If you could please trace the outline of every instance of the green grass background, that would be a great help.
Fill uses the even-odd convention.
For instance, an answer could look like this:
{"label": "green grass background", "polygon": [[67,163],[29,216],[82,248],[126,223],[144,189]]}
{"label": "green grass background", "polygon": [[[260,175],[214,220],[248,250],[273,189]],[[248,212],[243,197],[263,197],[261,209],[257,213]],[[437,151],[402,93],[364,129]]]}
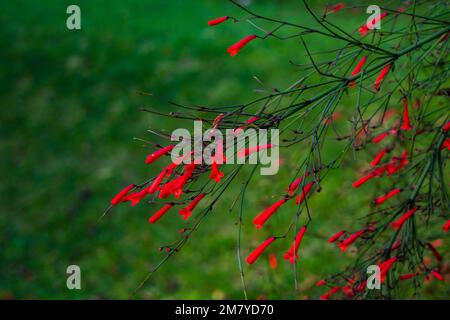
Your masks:
{"label": "green grass background", "polygon": [[[143,162],[148,150],[132,137],[151,139],[146,129],[154,127],[170,132],[177,122],[137,111],[144,105],[163,112],[173,108],[166,101],[212,105],[237,104],[257,97],[255,75],[269,86],[284,88],[300,76],[289,63],[290,59],[300,63],[308,62],[297,41],[281,42],[272,39],[250,45],[233,59],[225,52],[228,46],[254,30],[250,25],[229,23],[213,29],[205,25],[208,19],[226,14],[241,17],[245,15],[226,1],[105,0],[49,1],[16,0],[0,3],[0,38],[2,45],[0,52],[0,171],[0,226],[0,298],[76,299],[83,298],[208,299],[243,298],[236,256],[236,212],[229,213],[228,207],[241,188],[237,182],[181,252],[162,267],[139,292],[132,294],[139,283],[164,255],[158,248],[179,238],[178,231],[184,224],[178,217],[163,219],[157,225],[148,225],[147,218],[158,208],[142,203],[133,209],[128,206],[119,207],[99,223],[98,218],[116,192],[128,183],[141,181],[157,172],[161,164],[148,167]],[[293,270],[282,258],[287,243],[276,244],[271,251],[277,253],[278,265],[276,270],[269,269],[266,255],[253,266],[245,268],[249,297],[281,299],[317,298],[324,290],[313,287],[314,282],[327,275],[339,271],[351,260],[351,255],[343,255],[333,246],[326,245],[325,237],[342,228],[353,228],[356,209],[369,204],[364,192],[348,194],[352,179],[342,180],[346,176],[355,177],[350,167],[340,175],[330,176],[323,191],[310,201],[314,222],[302,246],[299,268],[300,290],[294,291]],[[273,220],[273,229],[256,232],[251,224],[252,217],[284,191],[296,164],[288,162],[276,177],[260,177],[250,186],[244,210],[243,257],[273,231],[281,233],[292,215],[293,207],[285,208]],[[279,1],[259,0],[251,5],[255,11],[306,24],[313,23],[298,1]],[[79,4],[82,12],[82,31],[70,31],[65,28],[68,4]],[[82,291],[66,289],[66,266],[78,264],[82,271]],[[367,16],[362,12],[335,20],[342,24],[358,26]],[[313,51],[328,50],[337,44],[309,37]],[[314,2],[315,9],[322,10],[324,2]],[[151,92],[157,98],[140,95],[140,91]]]}

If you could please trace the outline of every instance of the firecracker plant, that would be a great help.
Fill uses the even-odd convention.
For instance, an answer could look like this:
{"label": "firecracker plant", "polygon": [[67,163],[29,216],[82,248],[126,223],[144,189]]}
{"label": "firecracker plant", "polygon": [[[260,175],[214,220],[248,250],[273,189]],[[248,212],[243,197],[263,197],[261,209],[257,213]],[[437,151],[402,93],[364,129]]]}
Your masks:
{"label": "firecracker plant", "polygon": [[[379,188],[377,193],[371,195],[371,205],[363,209],[351,230],[341,230],[338,225],[325,244],[343,252],[351,248],[359,254],[355,262],[316,283],[324,288],[320,299],[394,298],[399,282],[410,281],[418,291],[424,281],[444,281],[445,273],[442,268],[444,259],[433,244],[433,237],[445,236],[450,227],[447,160],[450,148],[450,114],[448,73],[449,2],[443,1],[383,1],[379,5],[382,12],[371,21],[361,21],[361,27],[355,30],[333,23],[333,16],[364,12],[368,5],[333,4],[319,11],[308,1],[303,1],[303,7],[314,20],[314,25],[307,26],[298,21],[286,21],[261,15],[236,1],[232,0],[231,4],[241,8],[242,15],[238,17],[225,16],[205,22],[205,28],[222,28],[226,23],[238,28],[243,23],[250,23],[256,31],[228,47],[229,58],[257,49],[265,41],[294,41],[309,62],[305,64],[291,64],[301,76],[284,90],[275,90],[250,102],[220,107],[173,105],[171,112],[163,113],[148,109],[142,110],[156,115],[188,120],[201,120],[212,129],[278,129],[280,133],[280,154],[296,148],[303,150],[285,190],[276,190],[281,196],[259,213],[241,210],[250,180],[255,178],[256,165],[246,179],[233,206],[238,213],[239,238],[243,215],[252,215],[252,220],[260,235],[260,245],[256,247],[245,246],[239,240],[237,259],[245,299],[248,295],[243,266],[248,270],[275,241],[286,248],[278,256],[295,267],[301,260],[301,243],[308,235],[308,227],[315,222],[307,200],[327,187],[327,176],[342,168],[345,158],[367,153],[374,159],[352,177],[353,188],[363,189],[376,181],[385,181],[389,188]],[[171,161],[169,156],[175,147],[169,136],[153,127],[158,142],[148,144],[153,150],[144,161],[149,165],[158,162],[165,163],[165,168],[157,175],[126,187],[113,198],[107,212],[115,206],[129,204],[133,207],[146,201],[154,211],[147,221],[155,227],[160,219],[175,219],[178,215],[168,217],[170,212],[177,212],[187,225],[180,232],[179,240],[173,245],[160,245],[166,256],[148,275],[141,285],[168,259],[179,253],[190,237],[217,207],[222,195],[230,190],[231,182],[242,173],[243,164],[227,165],[227,159],[218,154],[210,165]],[[292,204],[292,220],[279,234],[267,234],[265,229],[280,207]],[[339,44],[333,51],[314,53],[307,44],[314,37],[324,42],[331,38]],[[366,290],[368,277],[367,267],[377,265],[381,273],[381,290]],[[321,156],[328,141],[346,142],[341,151],[331,161]],[[272,144],[237,150],[238,156],[244,157],[274,148]],[[342,98],[354,105],[345,104],[346,111],[340,110]],[[270,263],[276,264],[276,255],[270,255]],[[335,127],[337,122],[345,123],[339,130]],[[378,23],[382,23],[380,29],[371,28]],[[432,255],[433,259],[423,259],[426,254]],[[271,179],[260,175],[257,179]],[[271,28],[261,28],[260,23]]]}

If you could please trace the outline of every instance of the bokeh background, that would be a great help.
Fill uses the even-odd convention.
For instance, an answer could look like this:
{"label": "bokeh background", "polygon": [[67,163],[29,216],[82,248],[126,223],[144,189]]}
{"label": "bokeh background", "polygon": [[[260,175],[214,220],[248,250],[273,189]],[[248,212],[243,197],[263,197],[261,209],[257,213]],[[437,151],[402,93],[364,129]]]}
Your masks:
{"label": "bokeh background", "polygon": [[[0,244],[0,298],[76,299],[85,298],[140,299],[242,299],[243,295],[236,256],[237,214],[227,209],[240,190],[239,180],[180,253],[164,265],[140,291],[133,292],[146,275],[165,255],[157,249],[179,238],[178,230],[185,224],[181,219],[162,219],[157,225],[149,225],[147,219],[158,207],[142,203],[134,209],[123,205],[99,222],[98,219],[114,194],[124,186],[156,174],[163,164],[144,165],[148,150],[143,143],[132,138],[152,139],[147,130],[152,127],[169,131],[180,124],[172,119],[159,117],[138,111],[143,106],[164,112],[173,108],[167,101],[205,105],[224,105],[245,102],[259,96],[256,76],[269,87],[286,87],[301,75],[288,62],[307,63],[304,53],[297,40],[281,42],[271,39],[246,48],[233,59],[225,52],[228,46],[254,30],[251,25],[228,23],[211,29],[205,23],[212,18],[225,15],[241,17],[245,14],[227,1],[181,0],[104,0],[50,1],[16,0],[0,3],[0,103],[0,200]],[[335,246],[327,246],[325,239],[340,228],[353,228],[364,205],[369,208],[365,191],[349,193],[356,163],[350,156],[347,168],[327,178],[326,187],[309,202],[315,219],[302,245],[299,269],[300,291],[294,291],[293,269],[282,258],[286,244],[274,245],[271,251],[277,254],[278,266],[274,271],[269,267],[266,254],[255,265],[245,268],[249,298],[294,299],[317,298],[324,290],[313,286],[315,282],[325,276],[339,271],[353,259],[352,253],[342,255]],[[282,208],[267,233],[255,232],[250,219],[285,189],[296,165],[290,156],[281,154],[284,167],[276,177],[258,177],[250,185],[245,204],[242,249],[244,257],[272,231],[281,232],[292,215],[292,208]],[[306,24],[314,24],[299,1],[259,0],[248,2],[255,11]],[[72,32],[66,28],[66,9],[69,4],[79,4],[82,14],[82,30]],[[80,265],[82,272],[82,290],[67,290],[66,285],[66,267],[72,264]],[[367,19],[363,9],[332,18],[349,28],[361,25]],[[419,297],[448,298],[448,290],[431,283]],[[335,47],[335,42],[309,37],[312,51],[324,51]],[[326,1],[311,1],[313,7],[321,13]],[[151,92],[152,97],[140,93]]]}

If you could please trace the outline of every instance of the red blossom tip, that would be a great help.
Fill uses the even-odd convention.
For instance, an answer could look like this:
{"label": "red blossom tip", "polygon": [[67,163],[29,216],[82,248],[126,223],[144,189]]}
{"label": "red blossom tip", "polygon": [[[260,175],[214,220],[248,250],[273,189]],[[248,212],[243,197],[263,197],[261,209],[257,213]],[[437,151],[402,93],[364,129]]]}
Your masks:
{"label": "red blossom tip", "polygon": [[384,156],[388,151],[388,150],[389,149],[385,148],[379,152],[376,156],[371,163],[371,165],[372,167],[376,167],[381,161]]}
{"label": "red blossom tip", "polygon": [[344,240],[339,243],[338,245],[341,249],[341,252],[343,252],[352,244],[367,231],[367,229],[363,229],[354,233]]}
{"label": "red blossom tip", "polygon": [[211,165],[211,173],[209,177],[217,183],[219,183],[221,179],[222,178],[224,177],[224,173],[219,170],[217,163],[216,163],[214,159]]}
{"label": "red blossom tip", "polygon": [[273,204],[268,208],[264,210],[258,215],[254,218],[253,222],[258,230],[259,229],[260,229],[265,223],[286,201],[286,199],[283,199],[279,200]]}
{"label": "red blossom tip", "polygon": [[444,125],[442,127],[442,131],[445,132],[449,131],[450,129],[450,121],[448,122]]}
{"label": "red blossom tip", "polygon": [[203,193],[193,199],[190,204],[189,204],[184,208],[182,208],[179,212],[182,216],[183,214],[183,219],[186,220],[192,213],[192,212],[198,204],[205,196],[207,194]]}
{"label": "red blossom tip", "polygon": [[403,281],[404,280],[410,279],[418,275],[416,274],[418,273],[411,273],[407,274],[401,275],[399,277],[399,280]]}
{"label": "red blossom tip", "polygon": [[326,284],[326,280],[323,279],[319,281],[314,285],[317,286],[322,286]]}
{"label": "red blossom tip", "polygon": [[448,233],[448,232],[450,228],[450,219],[446,221],[443,226],[443,231],[447,233]]}
{"label": "red blossom tip", "polygon": [[432,270],[431,273],[436,279],[440,281],[444,281],[444,277],[437,271],[436,270]]}
{"label": "red blossom tip", "polygon": [[340,291],[341,287],[337,286],[335,287],[334,287],[326,293],[321,296],[320,295],[320,300],[327,300],[332,296],[338,292]]}
{"label": "red blossom tip", "polygon": [[[353,77],[359,74],[367,59],[367,56],[363,56],[361,60],[359,61],[357,65],[353,71],[351,75],[351,77]],[[353,81],[349,83],[350,88],[351,88],[355,85],[355,81]]]}
{"label": "red blossom tip", "polygon": [[386,194],[375,199],[374,202],[375,205],[379,205],[383,203],[394,196],[402,191],[401,189],[397,188],[394,189],[390,191]]}
{"label": "red blossom tip", "polygon": [[302,191],[301,195],[297,195],[295,202],[297,205],[303,203],[303,202],[308,194],[309,194],[315,182],[313,181],[310,182],[304,186]]}
{"label": "red blossom tip", "polygon": [[147,156],[146,160],[146,164],[151,164],[162,156],[165,155],[173,150],[174,146],[173,145],[169,145],[156,151],[153,153]]}
{"label": "red blossom tip", "polygon": [[417,210],[417,208],[413,208],[409,210],[398,219],[392,223],[391,224],[392,227],[397,230],[400,230],[403,225]]}
{"label": "red blossom tip", "polygon": [[359,179],[353,183],[353,187],[356,188],[357,188],[371,179],[376,176],[374,173],[369,173],[369,174]]}
{"label": "red blossom tip", "polygon": [[339,239],[345,232],[346,231],[342,230],[338,232],[329,238],[328,241],[329,243],[333,243]]}
{"label": "red blossom tip", "polygon": [[408,104],[407,99],[405,96],[403,99],[403,123],[400,129],[403,130],[408,131],[412,129],[412,127],[410,124],[410,118],[408,108]]}
{"label": "red blossom tip", "polygon": [[292,265],[298,257],[297,253],[303,238],[303,237],[307,230],[307,226],[303,226],[298,233],[295,238],[294,243],[286,253],[284,256],[284,260],[289,260]]}
{"label": "red blossom tip", "polygon": [[159,210],[152,216],[149,219],[149,223],[153,224],[159,220],[173,205],[171,204],[167,204]]}
{"label": "red blossom tip", "polygon": [[255,35],[249,35],[228,48],[227,51],[231,56],[235,56],[241,49],[251,41],[258,37]]}
{"label": "red blossom tip", "polygon": [[372,140],[372,142],[376,144],[382,141],[388,134],[389,133],[385,132],[381,134]]}
{"label": "red blossom tip", "polygon": [[378,92],[381,84],[383,80],[386,76],[391,66],[391,64],[389,64],[383,68],[377,78],[374,85],[374,89],[377,93]]}
{"label": "red blossom tip", "polygon": [[132,184],[130,185],[129,185],[123,189],[117,194],[115,195],[111,201],[111,205],[114,206],[121,202],[123,199],[128,193],[128,192],[132,190],[135,186],[136,185]]}
{"label": "red blossom tip", "polygon": [[222,23],[230,18],[229,16],[225,16],[217,18],[216,18],[209,21],[208,20],[208,25],[210,26],[214,26]]}
{"label": "red blossom tip", "polygon": [[247,263],[252,264],[255,262],[264,251],[276,238],[274,237],[270,237],[267,239],[260,245],[254,250],[253,250],[247,258],[247,260],[246,258]]}

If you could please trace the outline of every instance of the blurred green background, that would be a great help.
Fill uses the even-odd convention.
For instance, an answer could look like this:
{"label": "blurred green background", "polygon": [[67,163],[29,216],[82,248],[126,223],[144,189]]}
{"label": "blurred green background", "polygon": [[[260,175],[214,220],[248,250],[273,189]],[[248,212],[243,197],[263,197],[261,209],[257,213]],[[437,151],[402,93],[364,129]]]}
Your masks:
{"label": "blurred green background", "polygon": [[[159,247],[179,239],[178,230],[184,226],[182,219],[163,219],[155,225],[149,225],[147,219],[158,207],[142,203],[135,208],[122,205],[102,220],[98,219],[114,194],[129,183],[142,181],[157,172],[162,163],[149,167],[143,163],[149,150],[132,138],[152,139],[146,130],[151,127],[169,129],[177,125],[170,119],[158,117],[137,111],[143,105],[163,112],[173,108],[167,101],[208,105],[224,105],[245,102],[258,96],[253,90],[261,86],[253,79],[255,75],[269,86],[284,88],[300,76],[288,62],[307,63],[298,41],[280,42],[272,39],[248,47],[232,59],[225,51],[228,46],[254,30],[249,24],[228,23],[212,29],[205,24],[210,18],[226,15],[244,17],[243,13],[226,1],[145,0],[49,1],[17,0],[0,3],[1,39],[0,61],[1,140],[0,231],[0,298],[74,299],[85,298],[206,299],[243,298],[236,254],[236,212],[228,213],[228,207],[241,188],[236,183],[180,253],[164,265],[140,291],[133,295],[134,290],[147,274],[164,256]],[[266,255],[253,266],[245,268],[249,297],[280,299],[316,298],[325,290],[314,287],[314,282],[329,274],[340,271],[350,260],[333,246],[327,246],[325,238],[341,228],[352,228],[352,209],[368,206],[366,197],[341,197],[351,185],[351,180],[342,182],[342,176],[329,176],[326,188],[311,201],[314,222],[301,250],[302,257],[299,267],[300,290],[295,292],[292,268],[282,258],[286,243],[275,244],[270,252],[277,253],[278,267],[274,270],[269,268]],[[286,218],[274,217],[274,228],[257,233],[251,224],[251,218],[286,188],[296,163],[288,163],[277,177],[258,177],[250,187],[245,205],[242,253],[244,257],[272,231],[282,232],[291,215],[286,216],[292,208],[283,208]],[[254,11],[307,24],[313,23],[298,1],[259,0],[251,4]],[[72,32],[66,28],[66,9],[69,4],[79,4],[82,14],[82,30]],[[66,267],[71,264],[80,265],[82,272],[82,291],[66,289]],[[341,24],[359,26],[367,17],[362,10],[350,16],[335,17]],[[309,38],[314,52],[333,48],[334,42]],[[321,12],[325,2],[313,1],[315,9]],[[145,96],[139,92],[151,92],[154,96]],[[442,290],[435,295],[442,297]]]}

